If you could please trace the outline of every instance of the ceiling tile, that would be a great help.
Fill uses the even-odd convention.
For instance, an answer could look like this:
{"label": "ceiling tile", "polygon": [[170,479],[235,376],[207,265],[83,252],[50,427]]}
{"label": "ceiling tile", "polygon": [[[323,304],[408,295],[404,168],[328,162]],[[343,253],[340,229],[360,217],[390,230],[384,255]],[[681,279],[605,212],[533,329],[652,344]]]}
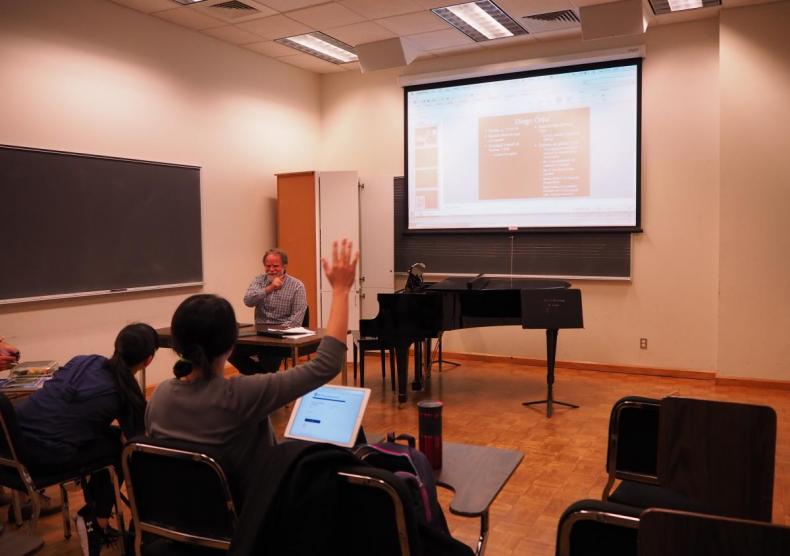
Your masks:
{"label": "ceiling tile", "polygon": [[291,36],[308,33],[315,30],[314,29],[282,15],[275,15],[238,24],[238,27],[256,34],[267,39],[273,39]]}
{"label": "ceiling tile", "polygon": [[574,28],[561,29],[530,34],[530,36],[539,41],[556,40],[578,36],[581,37],[582,33],[580,25]]}
{"label": "ceiling tile", "polygon": [[289,12],[288,16],[295,20],[317,29],[323,30],[332,27],[347,25],[360,22],[366,20],[362,16],[337,3],[331,3]]}
{"label": "ceiling tile", "polygon": [[223,22],[186,7],[182,7],[173,9],[153,13],[153,15],[171,22],[187,27],[198,30],[214,27],[222,26]]}
{"label": "ceiling tile", "polygon": [[[511,17],[518,22],[522,16],[573,9],[574,7],[570,0],[531,0],[528,2],[521,0],[495,0],[496,4]],[[599,1],[613,1],[611,0],[596,0]]]}
{"label": "ceiling tile", "polygon": [[444,20],[430,11],[423,11],[409,14],[384,18],[376,20],[377,23],[399,35],[411,35],[419,33],[449,29],[451,26]]}
{"label": "ceiling tile", "polygon": [[171,9],[175,6],[174,2],[171,0],[111,0],[114,2],[142,12],[149,13]]}
{"label": "ceiling tile", "polygon": [[351,46],[384,40],[395,36],[395,34],[371,21],[367,21],[350,25],[338,27],[329,28],[325,30],[327,34]]}
{"label": "ceiling tile", "polygon": [[359,14],[371,19],[375,19],[421,11],[425,9],[419,1],[409,0],[340,0],[339,3]]}
{"label": "ceiling tile", "polygon": [[474,43],[475,41],[455,29],[450,29],[446,30],[412,35],[407,38],[421,50],[433,50]]}
{"label": "ceiling tile", "polygon": [[336,73],[346,71],[339,65],[328,62],[307,54],[297,54],[299,55],[279,58],[280,61],[305,69],[319,73]]}
{"label": "ceiling tile", "polygon": [[291,10],[299,9],[310,6],[326,3],[327,0],[256,0],[260,3],[280,12],[287,12]]}
{"label": "ceiling tile", "polygon": [[204,33],[225,41],[235,44],[240,45],[261,41],[259,36],[234,26],[223,26],[204,30]]}
{"label": "ceiling tile", "polygon": [[301,52],[297,50],[273,41],[264,41],[266,42],[261,42],[243,45],[245,48],[265,55],[270,57],[277,58],[297,55]]}

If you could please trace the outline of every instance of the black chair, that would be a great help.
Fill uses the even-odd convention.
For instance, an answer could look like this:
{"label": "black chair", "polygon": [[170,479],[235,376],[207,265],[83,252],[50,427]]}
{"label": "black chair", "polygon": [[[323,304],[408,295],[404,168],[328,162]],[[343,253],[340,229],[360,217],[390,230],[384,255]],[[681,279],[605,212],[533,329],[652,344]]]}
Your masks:
{"label": "black chair", "polygon": [[377,338],[369,337],[361,337],[359,330],[352,330],[353,356],[353,376],[356,384],[357,372],[359,369],[360,386],[364,388],[365,356],[365,351],[379,351],[380,355],[382,380],[386,378],[386,362],[385,352],[389,352],[389,357],[391,377],[391,386],[394,391],[396,387],[395,380],[395,368],[394,349]]}
{"label": "black chair", "polygon": [[[619,400],[613,407],[610,422],[607,470],[609,477],[603,493],[603,500],[644,509],[656,507],[763,521],[771,521],[776,434],[776,415],[773,409],[763,406],[675,397],[669,397],[659,400],[630,397]],[[622,481],[616,489],[612,490],[616,480]]]}
{"label": "black chair", "polygon": [[790,527],[762,522],[668,510],[650,509],[641,514],[638,541],[638,556],[694,556],[705,555],[728,556],[761,555],[790,555]]}
{"label": "black chair", "polygon": [[[22,517],[19,493],[28,494],[32,507],[30,522],[31,530],[35,530],[41,511],[40,491],[48,487],[58,485],[60,489],[64,536],[68,539],[71,535],[69,503],[66,485],[84,480],[88,475],[104,470],[109,473],[114,487],[116,504],[118,525],[122,535],[125,530],[117,476],[113,463],[113,458],[106,458],[78,466],[59,465],[53,466],[31,465],[27,463],[27,452],[25,440],[22,434],[13,405],[4,394],[0,393],[0,461],[0,485],[12,489],[15,522],[21,525]],[[123,543],[121,543],[121,552],[123,555]]]}
{"label": "black chair", "polygon": [[555,556],[636,556],[640,509],[594,500],[581,500],[568,507],[562,514],[558,523],[555,550]]}
{"label": "black chair", "polygon": [[217,458],[207,453],[207,447],[187,442],[136,437],[123,451],[123,466],[136,534],[135,539],[135,556],[154,552],[166,554],[181,551],[192,553],[224,552],[228,550],[238,519],[228,480]]}

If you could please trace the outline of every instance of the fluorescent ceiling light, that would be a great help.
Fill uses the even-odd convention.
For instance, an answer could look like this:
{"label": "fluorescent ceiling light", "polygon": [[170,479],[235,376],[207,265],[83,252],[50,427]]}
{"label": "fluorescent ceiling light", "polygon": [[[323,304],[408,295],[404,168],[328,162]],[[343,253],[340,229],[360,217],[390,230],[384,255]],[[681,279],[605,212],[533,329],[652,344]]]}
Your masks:
{"label": "fluorescent ceiling light", "polygon": [[188,5],[201,2],[205,0],[173,0],[176,2],[183,5]]}
{"label": "fluorescent ceiling light", "polygon": [[477,42],[526,34],[526,30],[518,24],[490,0],[479,1],[437,8],[431,10],[436,14]]}
{"label": "fluorescent ceiling light", "polygon": [[319,32],[313,32],[306,34],[278,39],[275,42],[288,46],[330,62],[337,64],[353,62],[357,61],[358,57],[354,52],[352,47],[334,38]]}
{"label": "fluorescent ceiling light", "polygon": [[662,15],[685,10],[703,8],[715,7],[721,5],[721,0],[648,0],[655,15]]}
{"label": "fluorescent ceiling light", "polygon": [[702,0],[668,0],[670,8],[673,12],[691,9],[701,8],[703,5]]}

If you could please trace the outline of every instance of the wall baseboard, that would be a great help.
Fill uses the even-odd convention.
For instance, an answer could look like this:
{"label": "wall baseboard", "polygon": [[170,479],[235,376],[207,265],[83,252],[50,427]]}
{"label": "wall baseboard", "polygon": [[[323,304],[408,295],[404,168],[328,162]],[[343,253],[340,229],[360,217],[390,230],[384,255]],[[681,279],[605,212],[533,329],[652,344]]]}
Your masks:
{"label": "wall baseboard", "polygon": [[765,388],[790,391],[790,380],[768,379],[741,377],[716,377],[716,386],[735,386],[744,387]]}

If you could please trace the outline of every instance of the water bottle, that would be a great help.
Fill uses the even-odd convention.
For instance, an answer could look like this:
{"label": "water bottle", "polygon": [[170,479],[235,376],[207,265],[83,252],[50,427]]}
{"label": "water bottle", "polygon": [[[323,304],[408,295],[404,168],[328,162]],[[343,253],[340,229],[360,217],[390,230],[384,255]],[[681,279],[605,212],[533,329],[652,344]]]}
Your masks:
{"label": "water bottle", "polygon": [[419,440],[419,450],[425,454],[434,469],[440,469],[442,465],[442,401],[437,401],[427,400],[418,403]]}

